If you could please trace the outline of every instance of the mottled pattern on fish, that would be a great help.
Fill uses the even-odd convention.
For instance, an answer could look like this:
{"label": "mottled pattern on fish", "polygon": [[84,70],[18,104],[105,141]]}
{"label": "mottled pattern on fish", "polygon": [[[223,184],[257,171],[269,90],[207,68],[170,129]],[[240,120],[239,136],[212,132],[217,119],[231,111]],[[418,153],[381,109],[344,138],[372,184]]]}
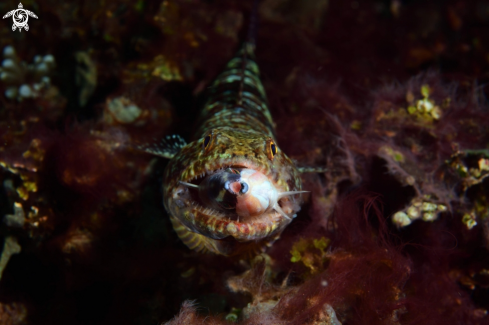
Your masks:
{"label": "mottled pattern on fish", "polygon": [[232,60],[230,60],[225,69],[217,78],[210,87],[209,98],[204,107],[201,113],[200,119],[202,123],[195,135],[198,137],[203,136],[209,129],[221,127],[230,127],[243,130],[253,130],[266,135],[272,138],[274,137],[274,126],[272,118],[267,105],[267,101],[265,91],[259,76],[260,72],[254,56],[254,46],[249,43],[245,43]]}
{"label": "mottled pattern on fish", "polygon": [[299,195],[289,196],[279,199],[280,207],[289,218],[273,210],[258,216],[243,218],[232,212],[210,208],[203,205],[196,196],[196,191],[180,182],[197,184],[201,178],[228,167],[253,169],[266,175],[278,192],[298,191],[302,188],[299,173],[294,164],[277,146],[274,135],[274,124],[267,105],[265,92],[259,77],[259,70],[254,58],[254,45],[246,42],[210,87],[208,99],[200,115],[200,125],[192,142],[184,146],[174,155],[160,152],[160,154],[169,157],[173,156],[165,170],[163,185],[164,204],[169,213],[174,228],[181,240],[190,248],[202,252],[207,251],[227,255],[255,252],[271,244],[291,221],[300,208],[301,199]]}

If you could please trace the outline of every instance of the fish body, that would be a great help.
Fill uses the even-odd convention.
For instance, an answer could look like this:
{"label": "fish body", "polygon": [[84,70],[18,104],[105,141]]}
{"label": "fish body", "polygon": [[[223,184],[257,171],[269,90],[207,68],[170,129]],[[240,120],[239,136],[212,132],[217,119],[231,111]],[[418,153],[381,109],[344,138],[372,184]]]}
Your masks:
{"label": "fish body", "polygon": [[[171,158],[166,168],[163,180],[163,198],[165,207],[169,213],[174,229],[180,238],[189,248],[202,252],[211,252],[228,256],[249,253],[256,253],[273,243],[300,209],[301,197],[296,193],[301,190],[301,180],[299,172],[294,164],[278,146],[275,139],[274,124],[267,103],[266,95],[259,76],[259,68],[255,61],[254,43],[247,41],[228,63],[224,70],[211,85],[208,98],[199,117],[200,125],[192,141],[185,145],[181,144],[166,152],[162,148],[151,152]],[[224,206],[218,201],[210,205],[204,194],[208,187],[211,192],[222,177],[222,191],[231,190],[236,183],[226,183],[227,178],[234,182],[238,180],[226,170],[230,170],[247,180],[256,191],[250,190],[247,196],[237,197],[238,207]],[[268,200],[274,201],[260,210],[246,207],[259,205]],[[223,200],[223,195],[213,194],[210,199]],[[213,180],[206,179],[215,175]],[[260,183],[253,187],[255,181]],[[249,177],[244,175],[256,175]]]}

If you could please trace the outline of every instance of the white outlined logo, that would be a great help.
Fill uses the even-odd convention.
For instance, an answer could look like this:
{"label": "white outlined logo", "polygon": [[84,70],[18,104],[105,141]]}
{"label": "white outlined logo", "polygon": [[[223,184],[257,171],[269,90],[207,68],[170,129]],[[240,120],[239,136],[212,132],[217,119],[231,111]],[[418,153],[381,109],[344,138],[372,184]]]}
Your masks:
{"label": "white outlined logo", "polygon": [[29,27],[27,23],[28,21],[28,17],[30,16],[37,19],[38,17],[32,12],[23,8],[23,4],[19,3],[18,8],[9,12],[3,16],[3,19],[7,18],[11,16],[13,17],[13,21],[12,30],[15,31],[18,27],[18,29],[20,33],[23,27],[27,32],[29,29]]}

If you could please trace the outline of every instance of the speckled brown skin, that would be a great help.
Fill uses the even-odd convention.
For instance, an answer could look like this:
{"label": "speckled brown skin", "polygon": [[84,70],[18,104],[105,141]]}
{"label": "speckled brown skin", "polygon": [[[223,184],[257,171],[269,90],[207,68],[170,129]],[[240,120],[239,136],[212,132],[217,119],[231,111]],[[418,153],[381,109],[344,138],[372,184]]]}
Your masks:
{"label": "speckled brown skin", "polygon": [[[266,102],[266,96],[259,78],[259,70],[253,59],[253,45],[247,43],[229,63],[224,71],[212,85],[209,98],[201,113],[201,126],[196,133],[196,139],[181,149],[171,160],[165,170],[163,188],[164,204],[171,216],[171,221],[178,235],[189,248],[199,251],[208,251],[228,256],[259,251],[277,239],[282,231],[291,221],[274,210],[269,211],[257,217],[241,218],[236,215],[210,209],[198,203],[188,187],[178,182],[190,182],[221,169],[229,167],[254,169],[266,175],[279,192],[294,191],[301,191],[301,181],[299,173],[294,164],[280,149],[273,153],[271,145],[275,143],[272,120]],[[280,204],[284,212],[292,218],[300,209],[301,199],[300,195],[282,197]],[[207,136],[208,145],[203,144]]]}

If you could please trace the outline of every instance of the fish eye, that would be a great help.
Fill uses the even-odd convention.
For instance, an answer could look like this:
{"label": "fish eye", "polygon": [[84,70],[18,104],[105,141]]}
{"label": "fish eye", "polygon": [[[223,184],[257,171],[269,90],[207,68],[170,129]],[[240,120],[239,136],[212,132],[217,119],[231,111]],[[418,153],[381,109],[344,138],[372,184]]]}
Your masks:
{"label": "fish eye", "polygon": [[207,132],[202,140],[202,148],[204,152],[204,153],[208,153],[213,147],[215,147],[216,138],[218,134],[215,129],[214,129]]}
{"label": "fish eye", "polygon": [[275,156],[277,152],[277,150],[276,146],[273,141],[272,141],[270,145],[271,152],[273,156]]}
{"label": "fish eye", "polygon": [[269,160],[273,160],[274,156],[278,153],[278,148],[274,141],[270,138],[269,140],[268,138],[266,150]]}
{"label": "fish eye", "polygon": [[245,182],[241,182],[241,187],[240,194],[245,194],[247,193],[249,189],[249,185]]}
{"label": "fish eye", "polygon": [[203,145],[204,149],[207,148],[209,144],[211,139],[211,135],[207,135],[204,139]]}

